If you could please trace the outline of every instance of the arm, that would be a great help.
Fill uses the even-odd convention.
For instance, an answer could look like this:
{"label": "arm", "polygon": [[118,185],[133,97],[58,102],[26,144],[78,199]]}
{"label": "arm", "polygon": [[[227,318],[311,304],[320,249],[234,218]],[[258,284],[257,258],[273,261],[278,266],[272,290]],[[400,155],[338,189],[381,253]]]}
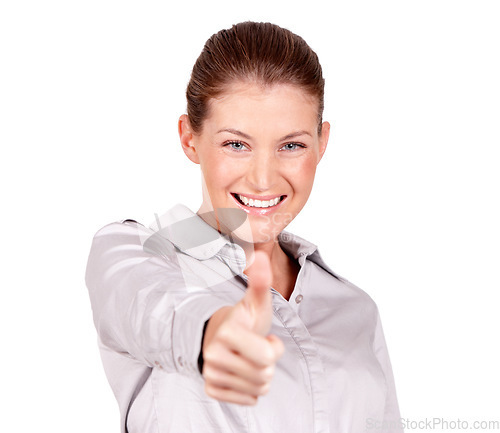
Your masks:
{"label": "arm", "polygon": [[155,366],[171,372],[176,371],[185,374],[199,375],[197,364],[204,324],[214,312],[230,303],[207,288],[194,289],[186,286],[173,247],[167,242],[162,245],[161,255],[145,251],[142,241],[153,233],[148,229],[136,223],[114,223],[104,227],[94,237],[87,265],[86,277],[96,328],[102,343],[114,351],[130,356],[151,367]]}
{"label": "arm", "polygon": [[377,310],[377,321],[375,330],[373,346],[374,352],[384,372],[387,386],[387,392],[385,404],[384,419],[383,425],[387,426],[387,430],[384,430],[384,433],[402,433],[403,431],[397,398],[394,378],[392,368],[379,314]]}

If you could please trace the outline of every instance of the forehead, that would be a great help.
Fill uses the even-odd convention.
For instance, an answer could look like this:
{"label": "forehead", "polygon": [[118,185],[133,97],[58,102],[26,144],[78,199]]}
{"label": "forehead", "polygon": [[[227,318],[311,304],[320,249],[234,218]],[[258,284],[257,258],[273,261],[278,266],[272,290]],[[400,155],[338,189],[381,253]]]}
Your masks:
{"label": "forehead", "polygon": [[280,125],[285,128],[290,127],[306,129],[312,129],[317,128],[319,104],[317,98],[298,86],[287,84],[264,85],[253,82],[236,82],[227,87],[226,91],[216,98],[209,100],[208,115],[204,122],[206,127],[233,127],[237,125],[241,127],[253,128],[260,125],[262,127],[270,123],[276,127]]}

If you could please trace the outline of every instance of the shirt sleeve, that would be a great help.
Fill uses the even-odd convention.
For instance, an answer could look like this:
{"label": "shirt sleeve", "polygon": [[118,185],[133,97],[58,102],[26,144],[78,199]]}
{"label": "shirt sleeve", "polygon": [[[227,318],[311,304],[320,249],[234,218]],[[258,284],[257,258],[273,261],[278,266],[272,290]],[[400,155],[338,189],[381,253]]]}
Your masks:
{"label": "shirt sleeve", "polygon": [[403,433],[403,429],[396,392],[394,377],[388,351],[379,313],[377,312],[377,321],[374,335],[373,350],[381,366],[385,376],[387,389],[384,414],[381,431],[384,433]]}
{"label": "shirt sleeve", "polygon": [[97,232],[92,243],[85,276],[93,313],[94,323],[102,344],[114,351],[133,358],[150,367],[157,367],[169,372],[178,372],[188,375],[199,375],[198,361],[204,324],[218,309],[231,303],[207,287],[190,287],[186,285],[177,257],[175,247],[166,240],[153,252],[144,247],[144,240],[151,237],[152,231],[136,222],[109,224]]}

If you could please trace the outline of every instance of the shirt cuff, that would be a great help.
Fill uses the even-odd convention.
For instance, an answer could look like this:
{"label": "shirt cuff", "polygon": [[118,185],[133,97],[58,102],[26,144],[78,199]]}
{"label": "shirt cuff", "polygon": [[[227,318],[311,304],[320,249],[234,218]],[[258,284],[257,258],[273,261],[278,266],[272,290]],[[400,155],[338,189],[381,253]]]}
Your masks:
{"label": "shirt cuff", "polygon": [[182,374],[191,375],[200,375],[199,363],[198,363],[201,352],[202,339],[206,323],[214,313],[224,306],[232,306],[233,304],[224,299],[218,297],[212,293],[188,298],[180,305],[175,310],[172,329],[172,349],[173,363],[177,371]]}
{"label": "shirt cuff", "polygon": [[200,373],[201,375],[203,371],[204,358],[203,360],[203,346],[206,329],[208,324],[208,320],[207,320],[204,325],[202,333],[202,337],[200,345],[200,350],[198,360],[198,369]]}

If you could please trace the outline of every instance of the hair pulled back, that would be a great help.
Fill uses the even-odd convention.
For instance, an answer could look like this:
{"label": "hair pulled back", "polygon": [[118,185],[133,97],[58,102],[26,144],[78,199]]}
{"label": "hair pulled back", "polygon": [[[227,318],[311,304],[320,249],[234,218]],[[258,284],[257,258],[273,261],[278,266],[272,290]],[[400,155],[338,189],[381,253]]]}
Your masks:
{"label": "hair pulled back", "polygon": [[188,116],[193,132],[201,133],[203,122],[208,115],[209,100],[223,94],[231,84],[238,81],[255,82],[262,85],[285,84],[292,84],[300,87],[318,100],[318,128],[321,128],[324,99],[324,82],[321,65],[316,54],[301,37],[288,30],[270,23],[242,22],[229,29],[221,30],[208,39],[193,68],[186,92]]}

